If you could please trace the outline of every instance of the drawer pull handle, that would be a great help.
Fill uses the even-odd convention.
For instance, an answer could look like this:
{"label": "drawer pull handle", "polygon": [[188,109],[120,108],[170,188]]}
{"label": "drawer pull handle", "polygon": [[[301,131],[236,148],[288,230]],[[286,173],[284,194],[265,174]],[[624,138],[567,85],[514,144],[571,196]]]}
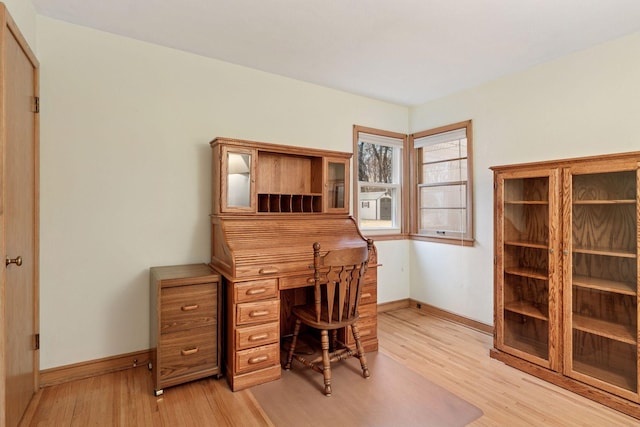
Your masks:
{"label": "drawer pull handle", "polygon": [[361,296],[361,298],[370,298],[372,296],[371,293],[362,293]]}
{"label": "drawer pull handle", "polygon": [[248,362],[250,364],[255,364],[263,362],[268,360],[268,356],[267,355],[263,355],[261,356],[257,356],[249,359]]}
{"label": "drawer pull handle", "polygon": [[199,306],[198,304],[195,304],[191,305],[186,305],[181,307],[181,310],[184,311],[191,311],[195,310],[199,308]]}
{"label": "drawer pull handle", "polygon": [[270,314],[270,311],[266,310],[254,310],[256,311],[251,311],[249,314],[249,316],[253,318],[256,317],[260,317],[265,316]]}
{"label": "drawer pull handle", "polygon": [[184,356],[186,356],[194,354],[198,352],[200,348],[196,347],[195,348],[185,349],[181,350],[181,354]]}
{"label": "drawer pull handle", "polygon": [[251,342],[263,340],[268,338],[268,334],[267,333],[263,333],[263,334],[252,335],[249,337],[249,341],[251,341]]}
{"label": "drawer pull handle", "polygon": [[271,267],[267,268],[262,268],[259,270],[259,274],[274,274],[279,272],[278,268],[274,267]]}
{"label": "drawer pull handle", "polygon": [[311,277],[307,279],[307,283],[309,284],[313,284],[315,283],[315,279]]}
{"label": "drawer pull handle", "polygon": [[249,289],[246,293],[246,295],[251,295],[249,296],[261,294],[266,292],[267,290],[267,289],[263,287],[261,288],[255,288]]}

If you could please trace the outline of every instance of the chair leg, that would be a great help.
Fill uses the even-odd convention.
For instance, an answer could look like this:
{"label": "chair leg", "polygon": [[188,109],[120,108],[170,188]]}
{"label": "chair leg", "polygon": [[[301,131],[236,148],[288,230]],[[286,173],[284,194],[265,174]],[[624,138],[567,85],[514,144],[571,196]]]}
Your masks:
{"label": "chair leg", "polygon": [[324,390],[324,394],[327,396],[331,396],[331,372],[329,352],[329,339],[327,330],[322,330],[321,333],[322,358],[323,364],[323,372],[325,389]]}
{"label": "chair leg", "polygon": [[300,331],[301,325],[301,321],[297,317],[294,329],[293,334],[291,345],[288,353],[286,362],[284,367],[285,371],[291,369],[291,365],[295,349],[297,342],[298,335]]}
{"label": "chair leg", "polygon": [[370,378],[370,373],[368,368],[367,363],[362,344],[360,338],[359,330],[356,323],[352,323],[351,327],[355,342],[356,342],[357,356],[359,358],[362,370],[363,376],[365,378]]}
{"label": "chair leg", "polygon": [[330,351],[336,351],[337,347],[337,331],[335,328],[331,333],[331,340]]}

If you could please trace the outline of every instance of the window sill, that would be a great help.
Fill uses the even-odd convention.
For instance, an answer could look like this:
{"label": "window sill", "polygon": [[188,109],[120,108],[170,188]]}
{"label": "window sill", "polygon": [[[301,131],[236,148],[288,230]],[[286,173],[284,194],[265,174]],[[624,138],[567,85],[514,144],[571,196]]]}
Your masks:
{"label": "window sill", "polygon": [[461,238],[453,238],[428,236],[416,234],[410,234],[409,237],[412,240],[424,241],[428,242],[448,244],[469,247],[473,247],[475,243],[475,239]]}

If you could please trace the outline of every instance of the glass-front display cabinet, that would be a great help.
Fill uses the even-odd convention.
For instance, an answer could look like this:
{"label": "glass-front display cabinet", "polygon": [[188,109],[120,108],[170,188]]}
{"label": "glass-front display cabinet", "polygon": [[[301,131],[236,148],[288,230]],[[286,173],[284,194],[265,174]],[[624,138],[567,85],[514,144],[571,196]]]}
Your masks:
{"label": "glass-front display cabinet", "polygon": [[638,397],[638,305],[637,301],[638,279],[638,236],[637,169],[623,170],[615,169],[593,173],[588,169],[578,167],[565,170],[565,180],[570,186],[566,193],[569,224],[565,230],[565,238],[568,242],[565,288],[566,343],[565,366],[567,374],[583,382],[590,383],[637,401]]}
{"label": "glass-front display cabinet", "polygon": [[558,332],[559,310],[558,261],[559,236],[558,229],[558,173],[554,169],[530,172],[515,172],[498,175],[496,183],[496,204],[497,208],[496,229],[496,304],[497,347],[534,363],[553,369],[558,367]]}
{"label": "glass-front display cabinet", "polygon": [[638,243],[640,239],[639,218],[640,151],[572,159],[492,167],[494,174],[494,249],[495,333],[492,357],[640,419],[638,299],[639,268]]}

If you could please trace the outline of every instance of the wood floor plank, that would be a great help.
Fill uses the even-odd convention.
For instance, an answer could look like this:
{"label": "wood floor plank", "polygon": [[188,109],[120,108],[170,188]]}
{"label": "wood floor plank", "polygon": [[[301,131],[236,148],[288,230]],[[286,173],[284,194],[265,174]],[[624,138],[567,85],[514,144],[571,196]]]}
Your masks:
{"label": "wood floor plank", "polygon": [[[378,333],[381,352],[481,409],[485,414],[471,423],[472,427],[519,426],[639,426],[640,421],[510,367],[488,356],[492,341],[492,336],[411,307],[378,314]],[[144,366],[127,370],[56,385],[42,389],[37,393],[22,422],[21,426],[136,426],[199,426],[203,425],[257,427],[273,425],[248,389],[233,393],[223,379],[209,378],[165,389],[163,396],[154,397],[151,374]],[[287,408],[291,411],[304,411],[304,408]]]}

